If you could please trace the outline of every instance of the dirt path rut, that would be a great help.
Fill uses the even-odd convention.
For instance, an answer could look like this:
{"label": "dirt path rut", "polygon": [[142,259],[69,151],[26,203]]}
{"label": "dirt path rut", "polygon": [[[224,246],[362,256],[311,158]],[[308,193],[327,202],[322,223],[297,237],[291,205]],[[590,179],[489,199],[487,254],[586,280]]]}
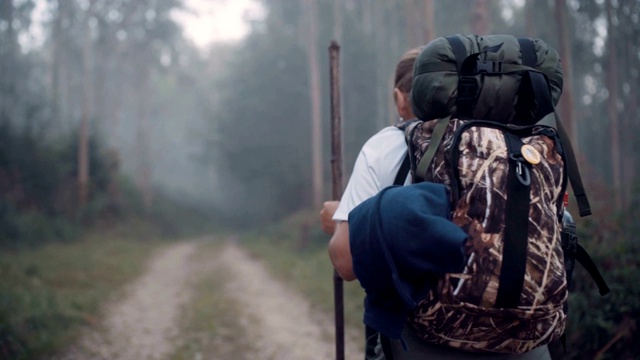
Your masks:
{"label": "dirt path rut", "polygon": [[189,259],[196,252],[197,242],[181,242],[170,246],[154,255],[145,274],[136,281],[129,285],[123,298],[107,306],[103,324],[85,333],[79,341],[62,359],[116,359],[125,360],[164,359],[171,353],[176,342],[178,334],[177,324],[182,306],[188,303],[191,298],[191,291],[187,285],[192,269]]}
{"label": "dirt path rut", "polygon": [[[314,312],[308,301],[296,292],[270,276],[261,263],[251,258],[238,246],[231,241],[220,254],[220,260],[229,273],[230,277],[226,287],[227,294],[240,303],[245,310],[241,321],[255,341],[259,354],[254,354],[260,359],[299,360],[335,359],[333,318]],[[345,351],[347,359],[360,359],[364,357],[358,347],[360,340],[348,341]],[[349,332],[350,339],[360,336]]]}
{"label": "dirt path rut", "polygon": [[[168,359],[181,342],[179,320],[183,310],[193,298],[194,290],[190,287],[195,276],[202,276],[194,257],[203,239],[195,241],[187,241],[170,245],[153,256],[145,273],[136,281],[128,286],[123,297],[106,306],[102,323],[86,332],[70,350],[54,360],[97,359],[144,360],[161,360]],[[238,303],[242,310],[238,317],[243,333],[238,335],[249,337],[251,346],[244,358],[290,360],[321,360],[334,358],[333,317],[314,311],[308,301],[295,291],[271,276],[262,263],[252,258],[234,241],[227,241],[212,261],[216,262],[215,270],[225,273],[224,296]],[[361,334],[348,332],[346,359],[363,359],[362,351],[359,347]],[[217,359],[215,354],[205,357]]]}

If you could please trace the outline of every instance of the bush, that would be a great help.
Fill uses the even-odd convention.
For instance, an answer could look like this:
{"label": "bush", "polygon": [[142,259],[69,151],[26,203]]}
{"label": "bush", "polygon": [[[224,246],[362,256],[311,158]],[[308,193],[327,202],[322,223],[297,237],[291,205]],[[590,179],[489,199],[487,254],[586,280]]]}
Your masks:
{"label": "bush", "polygon": [[4,209],[0,210],[0,247],[7,249],[16,249],[34,246],[52,241],[67,241],[75,239],[79,232],[79,228],[62,216],[48,215],[36,212],[19,212],[10,205],[5,204]]}
{"label": "bush", "polygon": [[627,210],[609,217],[594,217],[578,225],[579,240],[598,266],[611,289],[611,293],[602,297],[590,276],[579,264],[574,274],[573,285],[570,294],[569,321],[567,331],[568,341],[567,358],[576,359],[592,358],[611,359],[640,359],[640,347],[634,345],[640,336],[637,329],[640,316],[640,284],[637,280],[640,260],[640,245],[635,237],[640,229],[637,219],[640,213],[633,203]]}
{"label": "bush", "polygon": [[105,155],[99,151],[99,145],[95,137],[90,140],[90,160],[92,198],[88,205],[79,212],[77,205],[76,186],[77,164],[77,136],[73,134],[50,141],[45,140],[43,136],[28,128],[17,132],[8,120],[4,119],[0,124],[0,216],[0,247],[16,247],[33,246],[53,241],[74,239],[83,224],[95,221],[107,206],[106,193],[109,182],[109,170]]}

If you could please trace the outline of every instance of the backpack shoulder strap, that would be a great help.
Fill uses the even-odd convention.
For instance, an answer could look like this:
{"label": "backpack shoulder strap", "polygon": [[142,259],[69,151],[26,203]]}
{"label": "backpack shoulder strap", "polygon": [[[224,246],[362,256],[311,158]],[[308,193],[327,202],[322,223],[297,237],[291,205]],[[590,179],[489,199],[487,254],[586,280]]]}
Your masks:
{"label": "backpack shoulder strap", "polygon": [[430,181],[432,178],[432,174],[428,172],[429,166],[432,162],[438,148],[444,137],[451,115],[443,118],[438,119],[435,127],[427,150],[417,165],[416,172],[416,182],[425,181]]}
{"label": "backpack shoulder strap", "polygon": [[[557,114],[554,114],[555,120],[555,124],[567,161],[567,173],[577,202],[580,217],[591,215],[590,205],[586,194],[584,188],[571,142]],[[539,107],[536,114],[543,117],[554,112],[553,108],[548,109],[545,104],[551,104],[549,90],[543,75],[541,74],[529,71],[527,80],[531,82],[531,87],[533,92],[533,96]],[[528,38],[518,38],[524,66],[536,67],[537,57],[535,51],[535,47],[532,40]]]}
{"label": "backpack shoulder strap", "polygon": [[399,170],[395,177],[393,185],[404,185],[405,180],[409,173],[412,169],[412,144],[410,139],[410,135],[415,127],[417,123],[422,121],[416,118],[396,124],[395,127],[404,132],[405,134],[405,140],[407,147],[407,152],[402,162]]}
{"label": "backpack shoulder strap", "polygon": [[409,173],[410,169],[410,157],[408,151],[403,160],[399,170],[395,178],[393,185],[404,185],[405,180],[407,177]]}
{"label": "backpack shoulder strap", "polygon": [[592,214],[589,202],[582,181],[574,151],[566,131],[556,115],[556,121],[558,133],[567,159],[567,169],[568,175],[578,207],[580,216],[582,217],[587,216]]}

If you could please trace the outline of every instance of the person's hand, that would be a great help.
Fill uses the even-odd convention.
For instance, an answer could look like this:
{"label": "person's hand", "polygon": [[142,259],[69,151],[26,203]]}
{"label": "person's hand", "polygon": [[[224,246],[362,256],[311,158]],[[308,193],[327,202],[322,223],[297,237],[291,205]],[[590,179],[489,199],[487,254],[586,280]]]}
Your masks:
{"label": "person's hand", "polygon": [[336,225],[335,221],[332,219],[335,212],[339,205],[339,201],[325,201],[322,208],[320,214],[321,227],[324,232],[330,235],[333,235]]}

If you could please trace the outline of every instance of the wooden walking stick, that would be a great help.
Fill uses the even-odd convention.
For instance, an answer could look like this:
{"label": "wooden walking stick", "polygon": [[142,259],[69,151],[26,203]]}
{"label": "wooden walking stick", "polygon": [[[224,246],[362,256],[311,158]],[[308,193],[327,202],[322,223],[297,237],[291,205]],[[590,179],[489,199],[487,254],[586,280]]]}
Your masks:
{"label": "wooden walking stick", "polygon": [[[340,47],[334,39],[329,46],[330,70],[331,114],[331,149],[332,155],[331,159],[332,171],[332,196],[333,200],[340,200],[343,192],[342,159],[342,133],[341,114],[339,74],[339,55]],[[344,341],[344,327],[343,280],[335,269],[333,273],[334,293],[335,319],[335,328],[336,360],[345,360]]]}

